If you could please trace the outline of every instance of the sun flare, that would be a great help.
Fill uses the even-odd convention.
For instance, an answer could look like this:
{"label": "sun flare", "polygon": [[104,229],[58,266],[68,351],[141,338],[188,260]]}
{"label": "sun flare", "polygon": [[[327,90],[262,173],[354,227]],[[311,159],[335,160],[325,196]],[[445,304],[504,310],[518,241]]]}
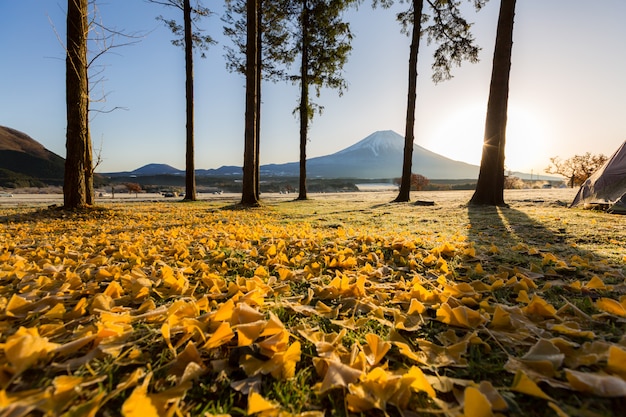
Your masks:
{"label": "sun flare", "polygon": [[[426,138],[421,145],[434,152],[439,153],[451,159],[479,165],[481,160],[486,112],[485,106],[479,105],[470,105],[456,111],[441,123],[439,128]],[[547,158],[543,150],[546,146],[547,135],[539,116],[522,106],[510,105],[508,114],[506,146],[505,153],[505,167],[513,171],[538,172],[541,162]]]}

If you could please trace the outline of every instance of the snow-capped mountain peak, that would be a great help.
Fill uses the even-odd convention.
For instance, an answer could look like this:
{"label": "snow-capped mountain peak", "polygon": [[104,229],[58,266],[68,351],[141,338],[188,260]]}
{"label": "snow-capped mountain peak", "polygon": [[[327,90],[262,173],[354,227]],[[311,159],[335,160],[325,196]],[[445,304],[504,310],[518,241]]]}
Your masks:
{"label": "snow-capped mountain peak", "polygon": [[403,151],[404,147],[404,137],[391,130],[387,130],[383,131],[379,131],[375,132],[353,145],[338,152],[337,155],[356,151],[369,152],[374,156],[378,156],[385,153],[392,152]]}

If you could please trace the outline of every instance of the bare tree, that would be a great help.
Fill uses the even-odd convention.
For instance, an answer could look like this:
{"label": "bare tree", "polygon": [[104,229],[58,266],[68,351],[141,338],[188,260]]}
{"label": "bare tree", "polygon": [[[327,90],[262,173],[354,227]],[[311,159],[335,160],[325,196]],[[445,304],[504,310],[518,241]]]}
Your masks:
{"label": "bare tree", "polygon": [[545,169],[545,173],[561,175],[567,179],[570,187],[579,186],[604,164],[608,158],[604,154],[592,155],[589,151],[583,155],[577,155],[565,160],[561,160],[558,156],[550,158],[551,165]]}
{"label": "bare tree", "polygon": [[[93,179],[95,169],[100,160],[100,153],[94,163],[93,150],[89,127],[89,113],[95,110],[90,107],[92,102],[106,102],[106,94],[94,100],[91,94],[92,89],[103,82],[102,69],[94,71],[96,61],[111,49],[137,42],[136,40],[122,44],[116,44],[111,40],[119,35],[131,38],[135,37],[106,27],[100,22],[95,0],[68,0],[66,43],[66,96],[67,120],[65,177],[64,184],[64,208],[74,209],[92,205],[95,201]],[[97,109],[97,113],[107,113],[119,107],[107,110]],[[94,50],[90,53],[88,45],[91,41],[95,45]],[[93,34],[90,40],[89,33]],[[90,6],[92,10],[90,19]]]}

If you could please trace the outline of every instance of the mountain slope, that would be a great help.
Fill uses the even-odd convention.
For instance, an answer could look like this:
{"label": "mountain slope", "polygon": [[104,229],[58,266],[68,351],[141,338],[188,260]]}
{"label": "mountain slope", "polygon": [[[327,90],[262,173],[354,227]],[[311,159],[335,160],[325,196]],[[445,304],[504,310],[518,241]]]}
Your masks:
{"label": "mountain slope", "polygon": [[[404,137],[392,131],[377,131],[353,145],[330,155],[312,158],[307,161],[307,173],[309,177],[332,178],[355,178],[359,179],[396,178],[401,176],[404,144]],[[433,179],[474,179],[478,177],[479,167],[447,158],[414,144],[412,171]],[[298,163],[264,165],[261,168],[262,173],[278,175],[298,175]]]}
{"label": "mountain slope", "polygon": [[38,186],[47,184],[58,185],[63,184],[64,168],[64,159],[48,150],[41,144],[22,132],[0,125],[0,169],[2,173],[0,177],[0,185],[7,186]]}
{"label": "mountain slope", "polygon": [[131,172],[131,174],[139,176],[152,175],[179,175],[184,174],[184,171],[178,170],[178,169],[166,164],[162,164],[152,163],[143,166]]}
{"label": "mountain slope", "polygon": [[[397,178],[401,176],[404,147],[404,137],[395,132],[389,130],[376,132],[356,143],[331,155],[307,159],[307,178],[318,178],[383,179]],[[477,179],[479,167],[447,158],[414,144],[412,171],[425,176],[430,179]],[[130,172],[103,174],[110,177],[123,176],[184,175],[185,172],[164,164],[149,164]],[[295,177],[299,176],[299,162],[261,165],[260,169],[263,176],[274,176]],[[223,166],[217,169],[196,170],[196,176],[242,176],[242,167]]]}

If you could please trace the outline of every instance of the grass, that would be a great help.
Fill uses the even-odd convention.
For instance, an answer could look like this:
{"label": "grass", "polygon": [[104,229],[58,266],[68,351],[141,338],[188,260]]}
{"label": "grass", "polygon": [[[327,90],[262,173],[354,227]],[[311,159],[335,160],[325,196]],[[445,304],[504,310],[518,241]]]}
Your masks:
{"label": "grass", "polygon": [[[0,406],[0,415],[150,415],[150,408],[179,415],[289,415],[398,416],[432,414],[461,415],[467,387],[476,387],[492,409],[510,416],[533,415],[611,416],[623,408],[626,366],[618,362],[626,352],[626,232],[622,217],[565,208],[572,192],[536,190],[507,193],[508,208],[468,208],[468,192],[423,193],[416,198],[435,200],[435,206],[389,203],[394,196],[382,193],[328,194],[303,202],[268,196],[261,207],[248,210],[232,209],[233,201],[104,203],[92,212],[73,213],[30,206],[0,206]],[[426,386],[409,384],[416,367],[424,374],[436,397],[429,397]],[[517,381],[526,376],[549,400]],[[612,392],[603,391],[599,384],[615,387]],[[250,396],[258,392],[265,403]]]}

